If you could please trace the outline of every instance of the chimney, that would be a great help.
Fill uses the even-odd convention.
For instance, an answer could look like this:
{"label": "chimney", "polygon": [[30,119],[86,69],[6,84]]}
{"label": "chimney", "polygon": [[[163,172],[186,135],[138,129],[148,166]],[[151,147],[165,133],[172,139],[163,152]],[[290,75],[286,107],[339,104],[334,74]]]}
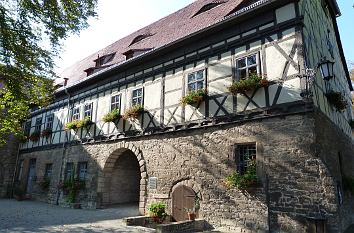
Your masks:
{"label": "chimney", "polygon": [[67,86],[68,78],[63,78],[64,80],[64,87]]}

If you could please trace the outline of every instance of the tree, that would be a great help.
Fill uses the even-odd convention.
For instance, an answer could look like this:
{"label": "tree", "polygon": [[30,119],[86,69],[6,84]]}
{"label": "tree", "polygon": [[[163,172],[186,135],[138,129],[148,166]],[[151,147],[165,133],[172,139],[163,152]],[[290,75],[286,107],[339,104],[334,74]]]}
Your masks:
{"label": "tree", "polygon": [[45,107],[52,100],[54,91],[52,83],[54,77],[56,77],[53,71],[54,65],[54,59],[60,52],[62,45],[62,40],[68,37],[70,34],[77,33],[88,26],[87,22],[88,18],[96,15],[95,11],[98,0],[8,0],[0,2],[0,144],[6,142],[6,136],[11,133],[17,135],[21,135],[21,126],[24,119],[29,115],[29,106]]}

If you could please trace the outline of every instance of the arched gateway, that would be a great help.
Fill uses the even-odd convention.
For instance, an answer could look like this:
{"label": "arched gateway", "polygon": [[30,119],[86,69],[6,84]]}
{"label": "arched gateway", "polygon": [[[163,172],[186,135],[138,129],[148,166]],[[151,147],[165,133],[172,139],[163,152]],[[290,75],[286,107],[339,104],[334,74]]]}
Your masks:
{"label": "arched gateway", "polygon": [[147,184],[146,165],[140,150],[135,147],[134,145],[125,143],[111,152],[106,161],[103,168],[102,173],[99,177],[98,184],[98,192],[102,198],[99,207],[107,207],[118,204],[132,204],[134,203],[139,204],[139,212],[144,215],[145,213],[146,182]]}

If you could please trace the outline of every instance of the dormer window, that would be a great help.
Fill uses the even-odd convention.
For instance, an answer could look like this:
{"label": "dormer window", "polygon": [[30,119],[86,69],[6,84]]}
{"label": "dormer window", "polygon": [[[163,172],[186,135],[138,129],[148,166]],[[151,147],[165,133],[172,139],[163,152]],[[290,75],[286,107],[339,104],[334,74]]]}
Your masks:
{"label": "dormer window", "polygon": [[139,42],[146,38],[150,37],[151,36],[153,35],[151,34],[143,34],[136,36],[129,45],[130,46]]}
{"label": "dormer window", "polygon": [[135,57],[144,53],[152,49],[150,48],[146,49],[132,49],[127,51],[122,54],[125,55],[126,59],[127,60],[131,58]]}
{"label": "dormer window", "polygon": [[100,67],[113,60],[113,59],[115,55],[115,53],[110,53],[112,54],[105,55],[100,57],[98,54],[98,58],[95,60],[93,61],[96,63],[96,67]]}
{"label": "dormer window", "polygon": [[223,4],[226,1],[215,1],[213,2],[205,5],[201,8],[200,9],[200,10],[193,15],[192,18],[198,15],[208,11],[218,6],[219,5]]}

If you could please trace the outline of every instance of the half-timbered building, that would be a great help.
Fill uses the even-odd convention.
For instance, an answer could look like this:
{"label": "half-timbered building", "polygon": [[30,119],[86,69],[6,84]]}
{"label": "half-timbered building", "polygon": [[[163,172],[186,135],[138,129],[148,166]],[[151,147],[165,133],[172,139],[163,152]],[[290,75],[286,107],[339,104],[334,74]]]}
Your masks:
{"label": "half-timbered building", "polygon": [[[67,205],[67,195],[62,184],[72,176],[86,182],[75,200],[84,208],[103,208],[122,203],[138,203],[141,214],[146,214],[150,203],[160,201],[167,203],[169,213],[178,221],[186,218],[184,207],[198,206],[197,215],[213,226],[235,232],[245,230],[256,232],[343,232],[352,223],[353,199],[345,184],[354,174],[354,147],[350,122],[353,118],[350,102],[351,85],[335,19],[341,14],[335,0],[198,0],[186,7],[112,44],[68,68],[61,74],[62,80],[57,82],[54,102],[44,109],[33,109],[24,129],[29,139],[20,146],[16,182],[23,185],[33,198],[54,204]],[[259,186],[247,192],[225,186],[225,178],[235,172],[244,173],[256,161]]]}

